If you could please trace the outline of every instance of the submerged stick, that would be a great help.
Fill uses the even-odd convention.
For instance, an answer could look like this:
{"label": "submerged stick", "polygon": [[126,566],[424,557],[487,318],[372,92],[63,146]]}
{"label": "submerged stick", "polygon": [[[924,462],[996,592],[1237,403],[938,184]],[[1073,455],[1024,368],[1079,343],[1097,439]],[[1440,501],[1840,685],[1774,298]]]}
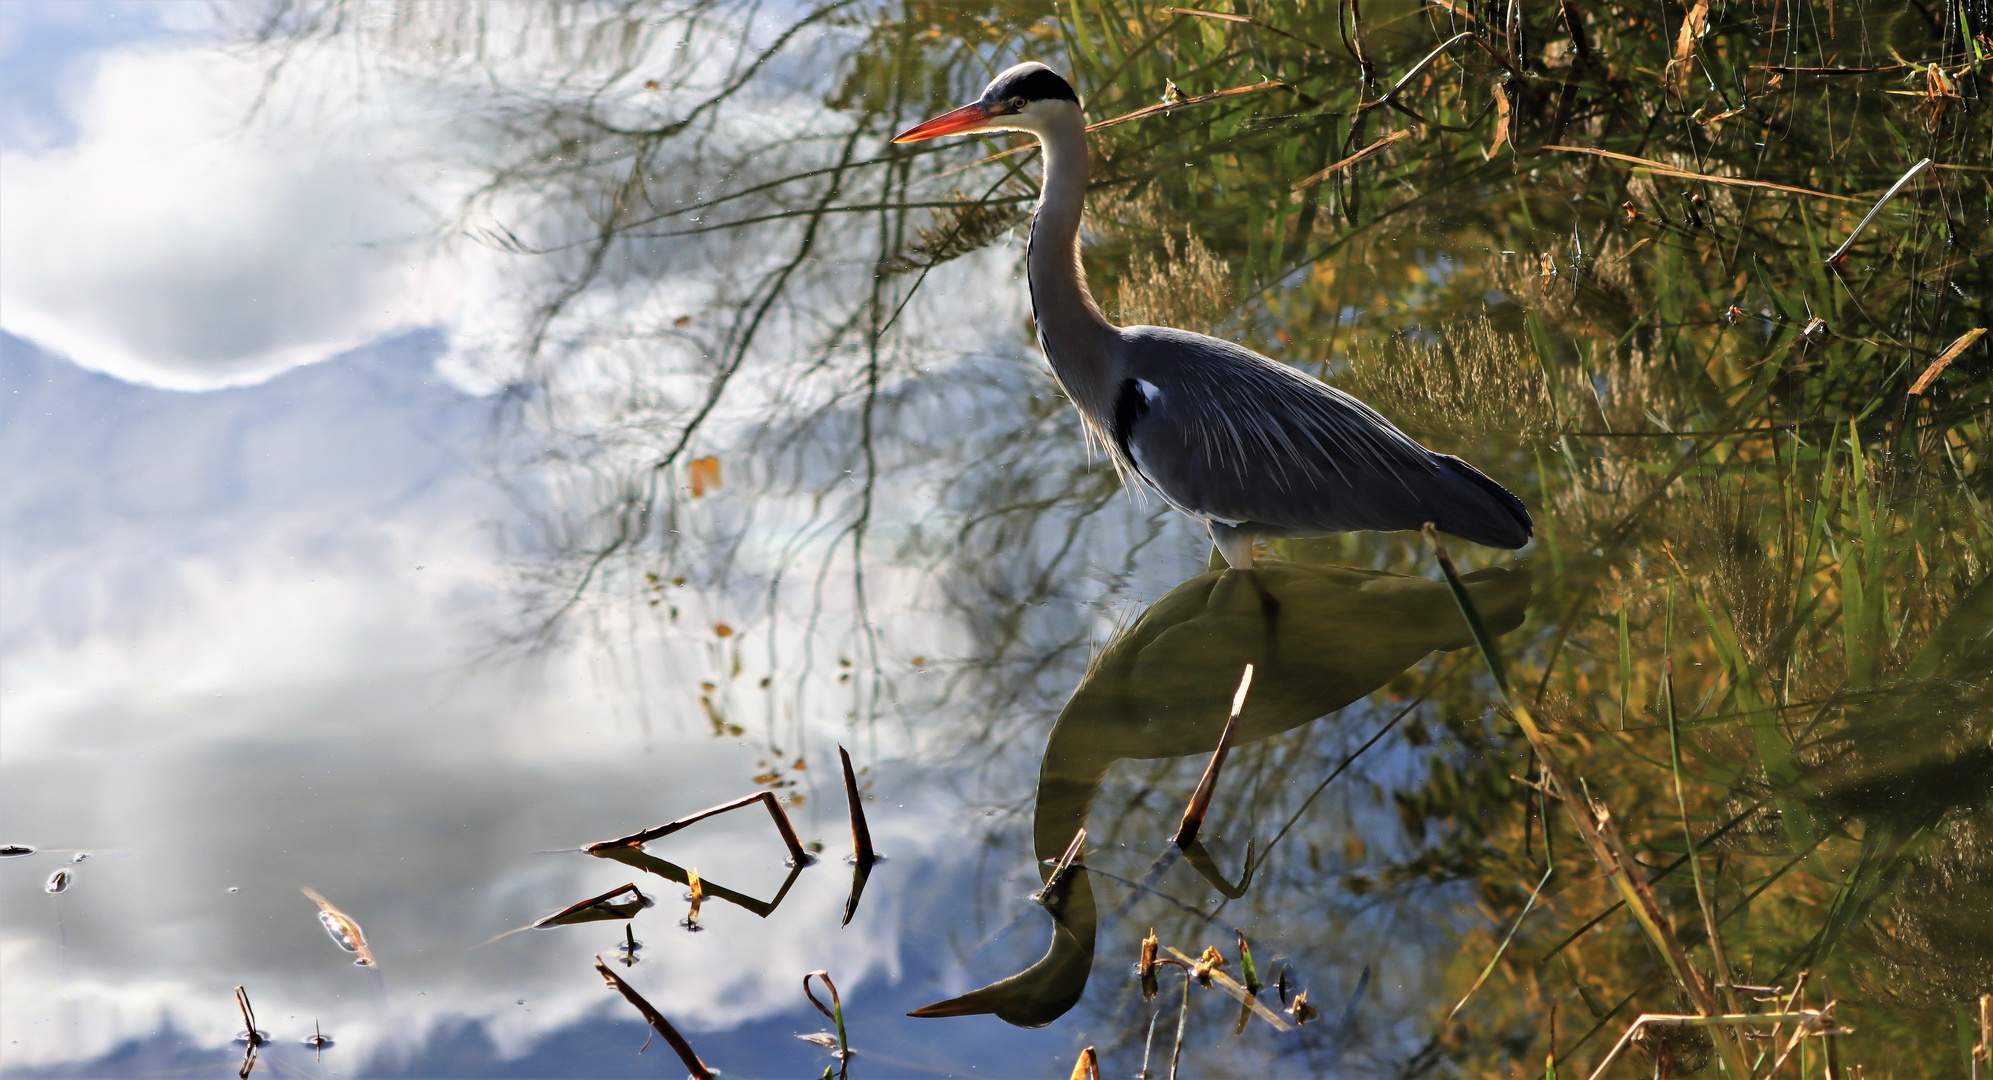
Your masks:
{"label": "submerged stick", "polygon": [[238,1080],[247,1080],[255,1068],[258,1048],[266,1041],[262,1033],[257,1030],[253,1010],[244,986],[237,985],[234,992],[244,1020],[245,1028],[242,1039],[245,1045],[244,1056],[238,1070]]}
{"label": "submerged stick", "polygon": [[1880,198],[1842,244],[1823,261],[1830,266],[1838,265],[1845,257],[1848,251],[1883,208],[1907,183],[1932,164],[1932,159],[1924,158],[1910,168]]}
{"label": "submerged stick", "polygon": [[1673,1014],[1644,1014],[1638,1017],[1590,1075],[1589,1080],[1600,1080],[1621,1051],[1635,1038],[1644,1026],[1672,1026],[1709,1028],[1743,1026],[1768,1023],[1775,1025],[1789,1022],[1817,1027],[1824,1017],[1823,1011],[1805,1010],[1800,1012],[1701,1016]]}
{"label": "submerged stick", "polygon": [[861,871],[868,871],[877,860],[854,772],[848,752],[840,744],[839,751],[853,839],[854,861]]}
{"label": "submerged stick", "polygon": [[604,963],[599,955],[595,957],[595,968],[604,978],[609,987],[619,992],[644,1018],[657,1033],[672,1047],[695,1080],[712,1080],[716,1073],[703,1063],[687,1042],[655,1007]]}
{"label": "submerged stick", "polygon": [[1352,154],[1293,184],[1290,191],[1298,192],[1323,182],[1338,172],[1363,160],[1395,142],[1413,135],[1413,128],[1402,128],[1383,137]]}
{"label": "submerged stick", "polygon": [[263,1034],[257,1028],[254,1013],[244,986],[240,984],[233,989],[239,1009],[242,1015],[245,1029],[244,1040],[253,1047],[265,1041]]}
{"label": "submerged stick", "polygon": [[[648,906],[648,900],[632,881],[594,897],[583,900],[536,920],[531,924],[531,928],[541,928],[555,924],[561,919],[571,916],[598,905],[608,906],[607,902],[625,893],[632,894],[632,903],[642,906]],[[618,917],[633,918],[635,913],[633,909],[630,915]]]}
{"label": "submerged stick", "polygon": [[779,800],[772,792],[764,790],[723,803],[680,818],[657,827],[614,839],[586,845],[584,851],[594,853],[613,848],[638,846],[674,833],[704,819],[747,806],[759,801],[765,805],[790,855],[792,865],[801,866],[813,862],[814,858],[802,846]]}
{"label": "submerged stick", "polygon": [[1254,667],[1249,663],[1244,666],[1242,677],[1234,696],[1232,707],[1218,744],[1180,821],[1179,827],[1171,842],[1181,849],[1194,842],[1209,808],[1219,773],[1232,745],[1252,680]]}
{"label": "submerged stick", "polygon": [[1294,1030],[1288,1021],[1259,1001],[1256,995],[1248,992],[1244,986],[1214,965],[1200,968],[1200,961],[1192,958],[1175,948],[1166,946],[1165,951],[1174,959],[1188,968],[1199,968],[1200,983],[1216,987],[1251,1009],[1253,1014],[1279,1031],[1284,1032]]}
{"label": "submerged stick", "polygon": [[1960,336],[1935,359],[1917,379],[1908,392],[1912,395],[1921,395],[1928,389],[1951,362],[1987,332],[1987,328],[1979,327],[1968,331]]}
{"label": "submerged stick", "polygon": [[1101,1080],[1101,1076],[1096,1048],[1092,1045],[1088,1045],[1081,1052],[1070,1075],[1070,1080]]}
{"label": "submerged stick", "polygon": [[1055,887],[1070,869],[1083,852],[1087,833],[1083,825],[1076,832],[1074,837],[1037,894],[1032,897],[1033,902],[1043,905]]}
{"label": "submerged stick", "polygon": [[1544,145],[1543,150],[1586,154],[1627,163],[1650,170],[1659,175],[1726,185],[1780,191],[1843,202],[1860,203],[1860,199],[1805,188],[1762,181],[1697,173],[1681,169],[1653,160],[1592,147],[1565,145]]}
{"label": "submerged stick", "polygon": [[1451,1021],[1483,985],[1513,940],[1523,922],[1531,912],[1542,890],[1549,880],[1554,870],[1553,866],[1548,867],[1529,897],[1525,905],[1494,954],[1463,996],[1449,1012],[1442,1026]]}

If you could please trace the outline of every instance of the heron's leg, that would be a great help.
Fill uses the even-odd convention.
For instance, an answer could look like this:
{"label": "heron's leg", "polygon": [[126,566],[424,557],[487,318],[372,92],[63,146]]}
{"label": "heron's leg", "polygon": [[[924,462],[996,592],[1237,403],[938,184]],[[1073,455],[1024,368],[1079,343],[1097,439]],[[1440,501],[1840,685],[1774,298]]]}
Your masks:
{"label": "heron's leg", "polygon": [[1253,534],[1242,528],[1227,525],[1217,521],[1207,521],[1208,530],[1219,553],[1231,569],[1240,571],[1251,584],[1259,599],[1270,639],[1280,610],[1280,604],[1267,589],[1253,568]]}
{"label": "heron's leg", "polygon": [[1215,521],[1207,521],[1207,528],[1215,546],[1230,568],[1240,570],[1251,570],[1253,564],[1252,537],[1242,529]]}

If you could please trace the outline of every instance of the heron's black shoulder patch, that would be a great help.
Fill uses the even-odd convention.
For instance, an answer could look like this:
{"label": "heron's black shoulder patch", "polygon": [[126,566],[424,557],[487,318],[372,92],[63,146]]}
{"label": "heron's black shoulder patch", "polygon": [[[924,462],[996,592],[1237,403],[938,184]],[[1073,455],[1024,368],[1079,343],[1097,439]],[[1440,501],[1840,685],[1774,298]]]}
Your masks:
{"label": "heron's black shoulder patch", "polygon": [[1055,99],[1068,100],[1078,104],[1080,99],[1068,81],[1042,64],[1031,63],[1014,68],[999,79],[998,96],[1005,98],[1022,97],[1030,101]]}
{"label": "heron's black shoulder patch", "polygon": [[1149,413],[1151,407],[1138,379],[1128,378],[1121,384],[1114,406],[1114,438],[1125,460],[1133,463],[1134,457],[1130,443],[1133,427],[1137,420]]}

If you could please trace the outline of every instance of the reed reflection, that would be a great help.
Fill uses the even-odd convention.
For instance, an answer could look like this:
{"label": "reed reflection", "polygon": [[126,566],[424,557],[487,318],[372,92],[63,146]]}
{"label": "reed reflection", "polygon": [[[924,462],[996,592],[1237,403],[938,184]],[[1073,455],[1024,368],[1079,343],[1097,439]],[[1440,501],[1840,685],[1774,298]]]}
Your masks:
{"label": "reed reflection", "polygon": [[[1300,727],[1367,696],[1434,651],[1467,648],[1473,641],[1445,585],[1426,579],[1352,568],[1268,561],[1253,571],[1279,606],[1278,618],[1266,619],[1258,594],[1237,570],[1207,572],[1167,593],[1103,650],[1057,718],[1042,760],[1034,811],[1033,850],[1044,878],[1083,825],[1107,772],[1118,761],[1210,753],[1219,738],[1239,672],[1250,662],[1257,672],[1241,718],[1237,743],[1255,742]],[[1055,924],[1046,955],[1023,971],[970,993],[913,1011],[913,1016],[942,1017],[991,1013],[1014,1025],[1036,1027],[1051,1023],[1079,1003],[1090,976],[1099,916],[1084,862],[1061,874],[1040,897]],[[1529,570],[1489,568],[1467,575],[1468,588],[1494,633],[1505,634],[1520,625],[1532,591]],[[1208,880],[1217,877],[1208,860],[1186,853]],[[1171,823],[1158,819],[1154,834],[1163,836]],[[1213,885],[1230,896],[1236,891],[1214,879]]]}

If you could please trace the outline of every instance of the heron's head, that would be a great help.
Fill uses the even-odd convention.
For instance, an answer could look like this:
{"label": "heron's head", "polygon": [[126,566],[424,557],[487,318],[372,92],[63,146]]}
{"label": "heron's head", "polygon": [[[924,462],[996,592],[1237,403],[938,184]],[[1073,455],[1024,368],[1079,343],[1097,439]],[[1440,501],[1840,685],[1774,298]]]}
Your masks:
{"label": "heron's head", "polygon": [[1076,93],[1065,79],[1041,63],[1024,62],[999,73],[986,87],[977,100],[898,134],[892,141],[899,144],[948,135],[1011,130],[1043,134],[1051,123],[1079,118],[1080,104]]}

